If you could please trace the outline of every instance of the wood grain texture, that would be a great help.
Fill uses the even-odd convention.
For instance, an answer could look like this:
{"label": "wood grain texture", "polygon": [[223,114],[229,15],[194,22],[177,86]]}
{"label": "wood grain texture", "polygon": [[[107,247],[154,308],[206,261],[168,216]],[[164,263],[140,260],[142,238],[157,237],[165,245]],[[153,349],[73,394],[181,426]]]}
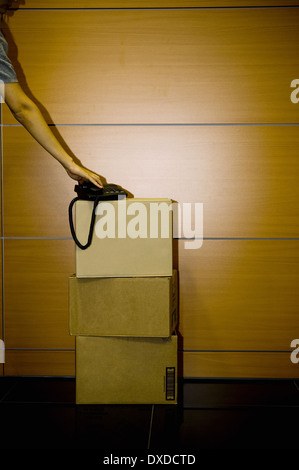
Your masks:
{"label": "wood grain texture", "polygon": [[[18,11],[4,30],[10,47],[10,55],[18,74],[21,84],[47,109],[47,122],[88,124],[99,123],[244,123],[269,122],[290,123],[298,122],[298,108],[291,101],[291,81],[296,78],[298,69],[299,9],[289,8],[266,9],[143,10],[65,11]],[[10,114],[5,113],[5,122],[15,122]]]}
{"label": "wood grain texture", "polygon": [[11,350],[7,352],[5,368],[5,376],[17,376],[21,375],[30,376],[75,376],[75,351],[41,351]]}
{"label": "wood grain texture", "polygon": [[299,320],[298,313],[299,295],[297,286],[299,281],[299,240],[204,240],[202,247],[198,250],[186,250],[179,247],[180,258],[179,267],[180,296],[179,327],[183,342],[182,349],[187,350],[232,351],[236,350],[247,351],[289,351],[291,341],[299,336]]}
{"label": "wood grain texture", "polygon": [[[3,320],[3,304],[2,306],[3,295],[2,297],[3,291],[2,264],[2,246],[3,242],[2,239],[3,235],[2,216],[2,181],[0,184],[0,231],[1,235],[0,246],[0,287],[1,285],[0,292],[0,340],[4,341]],[[0,122],[1,126],[0,131],[0,155],[1,153],[0,170],[2,176],[3,147],[2,122],[2,104],[0,104]],[[3,365],[0,360],[0,376],[3,375]]]}
{"label": "wood grain texture", "polygon": [[[39,102],[47,122],[67,125],[53,128],[85,165],[100,173],[110,182],[119,183],[138,197],[170,197],[179,202],[200,202],[204,204],[204,243],[199,250],[186,250],[181,239],[177,260],[180,279],[180,322],[182,374],[186,377],[298,378],[298,366],[290,361],[290,342],[299,336],[298,309],[298,127],[294,125],[267,126],[272,123],[298,124],[298,106],[290,101],[292,79],[298,78],[299,8],[286,8],[282,1],[236,0],[195,1],[81,0],[26,0],[19,10],[10,16],[4,29],[9,45],[9,52],[25,90]],[[3,128],[3,180],[4,236],[4,313],[6,356],[4,375],[75,375],[74,339],[68,333],[67,277],[74,272],[74,244],[70,237],[67,216],[68,205],[74,194],[74,182],[67,177],[63,169],[46,154],[21,127],[9,126]],[[66,237],[70,239],[13,240],[8,237]],[[5,124],[16,124],[5,105],[3,111]],[[285,8],[257,8],[271,5]],[[299,5],[291,0],[287,5]]]}
{"label": "wood grain texture", "polygon": [[71,237],[68,223],[68,207],[70,202],[75,195],[74,188],[76,181],[69,178],[62,166],[39,145],[24,128],[20,127],[4,128],[4,161],[3,182],[4,204],[4,236],[19,236],[28,237],[32,236],[43,237],[59,237],[64,236]]}
{"label": "wood grain texture", "polygon": [[246,378],[289,379],[298,379],[299,375],[299,369],[298,364],[293,364],[290,359],[290,354],[286,353],[236,352],[197,352],[191,353],[184,353],[183,364],[184,377],[215,378]]}
{"label": "wood grain texture", "polygon": [[[0,265],[0,280],[1,284],[0,301],[0,340],[4,341],[5,340],[4,336],[3,321],[3,290],[2,288],[3,284],[2,265],[2,241],[1,239],[0,246],[0,258],[1,256]],[[1,361],[0,362],[0,371],[2,366]],[[0,353],[0,358],[2,358],[1,354]],[[0,347],[2,346],[1,344]],[[1,376],[1,372],[0,374]]]}
{"label": "wood grain texture", "polygon": [[[298,147],[299,143],[298,127],[294,126],[141,126],[134,127],[120,126],[70,126],[57,129],[74,154],[88,167],[101,174],[109,182],[119,183],[136,197],[158,197],[170,198],[181,203],[204,203],[204,237],[299,237],[298,183],[299,173]],[[68,218],[68,205],[76,194],[74,190],[75,182],[68,177],[62,167],[38,145],[22,127],[4,127],[4,235],[9,236],[70,237]]]}
{"label": "wood grain texture", "polygon": [[[298,365],[291,363],[289,353],[248,353],[185,353],[183,357],[183,369],[184,377],[214,378],[298,378]],[[75,376],[75,351],[7,351],[7,360],[5,366],[5,375],[56,376]]]}
{"label": "wood grain texture", "polygon": [[74,256],[72,240],[5,240],[4,253],[4,276],[5,296],[4,303],[6,348],[39,348],[43,349],[70,348],[74,347],[74,338],[69,335],[68,326],[68,276],[74,272]]}
{"label": "wood grain texture", "polygon": [[[278,6],[276,5],[284,6],[285,2],[282,0],[226,0],[75,0],[25,0],[27,1],[19,6],[20,9],[35,8],[170,8],[175,7],[182,8],[211,7],[209,8],[228,7],[234,6],[235,7],[251,6],[255,7],[262,6]],[[298,5],[298,0],[288,0],[286,5]]]}

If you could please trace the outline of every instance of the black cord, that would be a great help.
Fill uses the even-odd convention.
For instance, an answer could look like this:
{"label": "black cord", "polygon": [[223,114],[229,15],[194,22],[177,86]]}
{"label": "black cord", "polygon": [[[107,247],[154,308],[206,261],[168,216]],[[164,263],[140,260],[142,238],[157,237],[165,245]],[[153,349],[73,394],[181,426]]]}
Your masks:
{"label": "black cord", "polygon": [[73,221],[73,207],[76,201],[79,200],[83,200],[79,197],[75,197],[71,202],[69,206],[69,223],[72,236],[76,244],[80,249],[84,250],[88,248],[91,244],[93,235],[93,231],[94,227],[96,212],[96,208],[100,198],[98,196],[94,201],[94,202],[91,219],[89,232],[88,239],[87,243],[84,245],[81,244],[78,239],[75,232]]}

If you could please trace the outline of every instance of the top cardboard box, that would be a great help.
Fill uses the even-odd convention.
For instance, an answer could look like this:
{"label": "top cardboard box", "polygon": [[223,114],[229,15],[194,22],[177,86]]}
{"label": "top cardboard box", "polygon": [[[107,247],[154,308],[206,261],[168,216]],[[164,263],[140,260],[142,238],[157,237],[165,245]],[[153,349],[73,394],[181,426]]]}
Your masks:
{"label": "top cardboard box", "polygon": [[[121,277],[144,276],[171,276],[173,267],[173,227],[172,200],[163,198],[157,199],[130,198],[121,200],[100,202],[97,207],[93,238],[91,244],[85,251],[76,246],[76,274],[77,278],[90,277]],[[92,201],[78,200],[75,205],[75,228],[77,237],[83,245],[86,241],[88,236],[93,205]]]}

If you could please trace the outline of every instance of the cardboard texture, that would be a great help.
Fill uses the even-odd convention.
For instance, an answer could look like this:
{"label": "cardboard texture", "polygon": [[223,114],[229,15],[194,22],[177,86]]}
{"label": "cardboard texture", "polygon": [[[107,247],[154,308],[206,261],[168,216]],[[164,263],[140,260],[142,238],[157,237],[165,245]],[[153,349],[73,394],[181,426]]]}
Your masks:
{"label": "cardboard texture", "polygon": [[[97,205],[95,224],[91,246],[84,250],[76,246],[75,250],[76,266],[76,274],[77,278],[90,277],[171,276],[173,267],[173,222],[172,203],[171,199],[141,199],[130,198],[122,200],[101,202]],[[75,205],[75,229],[78,240],[83,244],[87,241],[89,231],[93,202],[78,200]]]}
{"label": "cardboard texture", "polygon": [[114,336],[162,337],[171,336],[177,324],[177,311],[178,307],[177,292],[177,271],[174,269],[172,277],[98,278],[79,279],[74,275],[69,278],[69,330],[71,335]]}
{"label": "cardboard texture", "polygon": [[76,336],[76,404],[177,404],[177,336],[174,335],[167,339],[153,338],[109,337]]}

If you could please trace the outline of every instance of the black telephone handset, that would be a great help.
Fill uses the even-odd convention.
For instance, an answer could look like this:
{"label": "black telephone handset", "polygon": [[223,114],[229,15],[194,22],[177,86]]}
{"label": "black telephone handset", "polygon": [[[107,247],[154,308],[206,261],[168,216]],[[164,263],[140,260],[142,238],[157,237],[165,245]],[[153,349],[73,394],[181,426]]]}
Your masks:
{"label": "black telephone handset", "polygon": [[[89,247],[92,241],[93,231],[95,220],[95,213],[97,205],[100,201],[109,200],[116,200],[126,198],[128,194],[121,188],[115,184],[104,184],[103,188],[99,188],[91,183],[87,182],[85,183],[76,185],[74,189],[77,195],[71,202],[69,206],[69,221],[71,233],[74,240],[77,246],[83,250]],[[82,245],[77,238],[74,228],[73,219],[73,206],[77,200],[85,200],[94,201],[90,225],[88,240],[86,244]]]}
{"label": "black telephone handset", "polygon": [[93,200],[97,198],[100,200],[116,200],[122,197],[126,197],[127,193],[121,188],[115,184],[104,184],[102,189],[91,183],[87,182],[88,183],[79,184],[75,186],[75,191],[77,194],[79,199],[89,200]]}

